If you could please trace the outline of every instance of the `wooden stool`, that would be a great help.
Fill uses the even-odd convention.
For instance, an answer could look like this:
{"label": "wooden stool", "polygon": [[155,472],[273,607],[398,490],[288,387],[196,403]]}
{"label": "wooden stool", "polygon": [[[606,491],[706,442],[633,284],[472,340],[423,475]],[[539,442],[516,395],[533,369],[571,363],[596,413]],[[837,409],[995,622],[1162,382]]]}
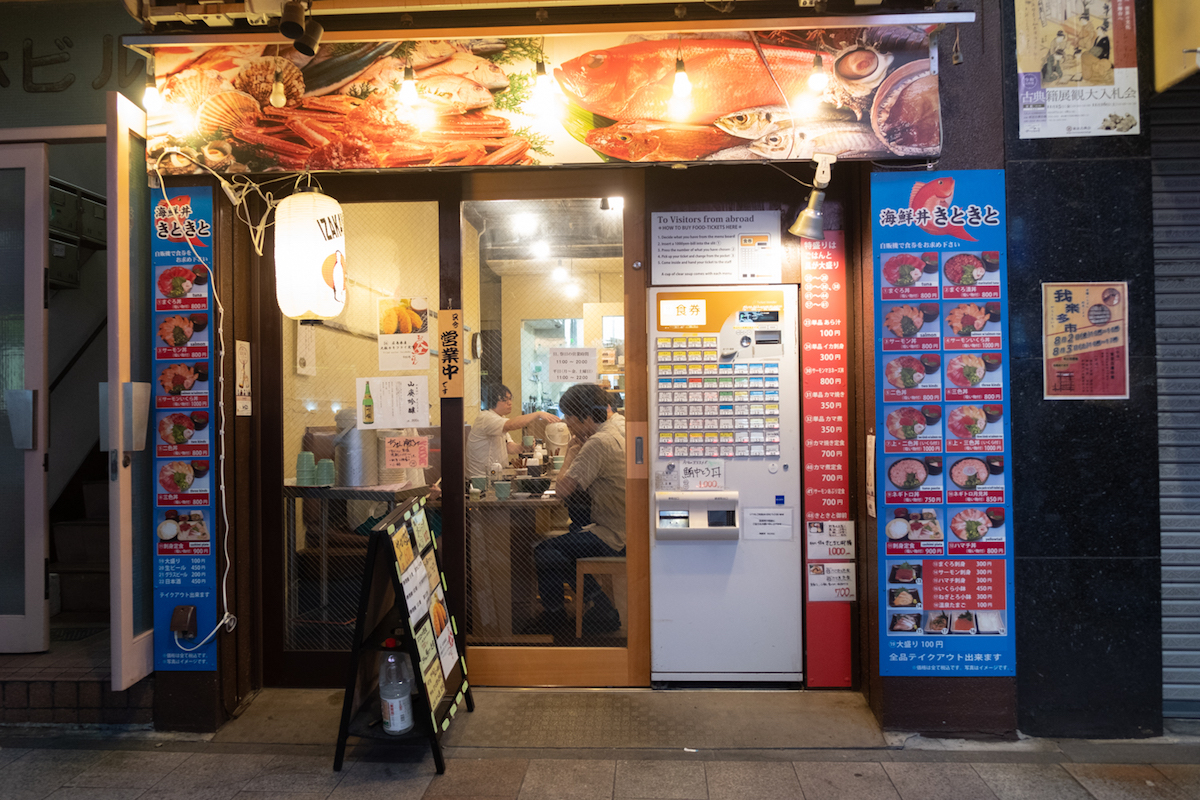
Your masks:
{"label": "wooden stool", "polygon": [[[582,638],[582,632],[584,608],[584,583],[586,575],[610,575],[617,576],[625,574],[626,564],[626,557],[588,557],[576,559],[575,608],[576,630],[576,638]],[[614,604],[621,613],[621,606],[626,605],[614,597]],[[614,587],[614,594],[619,594],[617,593]]]}

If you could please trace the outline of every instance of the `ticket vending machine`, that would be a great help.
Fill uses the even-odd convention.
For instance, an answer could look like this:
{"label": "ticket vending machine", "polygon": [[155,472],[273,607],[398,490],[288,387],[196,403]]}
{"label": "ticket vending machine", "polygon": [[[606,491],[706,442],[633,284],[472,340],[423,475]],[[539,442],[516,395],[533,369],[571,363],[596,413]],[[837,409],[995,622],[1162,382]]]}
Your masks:
{"label": "ticket vending machine", "polygon": [[651,474],[651,674],[654,681],[798,681],[802,679],[802,517],[797,286],[675,286],[649,289]]}

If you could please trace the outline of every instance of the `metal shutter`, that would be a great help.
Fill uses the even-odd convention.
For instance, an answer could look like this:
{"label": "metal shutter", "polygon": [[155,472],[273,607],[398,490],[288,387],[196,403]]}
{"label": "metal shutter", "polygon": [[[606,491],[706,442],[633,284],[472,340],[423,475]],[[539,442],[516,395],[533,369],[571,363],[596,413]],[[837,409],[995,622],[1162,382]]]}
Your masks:
{"label": "metal shutter", "polygon": [[1200,80],[1197,75],[1153,99],[1149,106],[1152,165],[1156,292],[1161,511],[1164,717],[1200,718]]}

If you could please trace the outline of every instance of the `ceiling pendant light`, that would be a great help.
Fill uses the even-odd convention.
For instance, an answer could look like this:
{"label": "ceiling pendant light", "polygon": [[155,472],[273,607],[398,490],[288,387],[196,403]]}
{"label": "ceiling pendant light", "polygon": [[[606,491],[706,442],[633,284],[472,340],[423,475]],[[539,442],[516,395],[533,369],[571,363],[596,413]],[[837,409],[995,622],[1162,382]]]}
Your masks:
{"label": "ceiling pendant light", "polygon": [[337,201],[314,188],[299,190],[281,201],[276,210],[275,227],[275,260],[277,301],[284,316],[295,319],[328,319],[338,316],[344,310],[346,298],[345,244],[343,212]]}

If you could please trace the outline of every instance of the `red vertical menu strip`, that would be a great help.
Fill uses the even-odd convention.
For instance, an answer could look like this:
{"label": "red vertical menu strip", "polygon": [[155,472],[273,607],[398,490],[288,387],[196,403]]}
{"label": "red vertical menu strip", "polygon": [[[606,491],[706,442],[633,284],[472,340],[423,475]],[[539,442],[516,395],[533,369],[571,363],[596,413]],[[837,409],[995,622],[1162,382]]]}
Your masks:
{"label": "red vertical menu strip", "polygon": [[[849,519],[849,390],[845,252],[843,231],[826,231],[824,241],[803,240],[801,254],[802,281],[800,292],[801,316],[802,421],[804,478],[804,517],[806,522]],[[817,689],[851,686],[851,604],[847,602],[812,602],[811,597],[805,606],[806,684]]]}
{"label": "red vertical menu strip", "polygon": [[843,231],[825,231],[825,241],[802,240],[801,318],[802,417],[804,477],[804,513],[806,522],[849,519],[849,393],[845,250]]}

